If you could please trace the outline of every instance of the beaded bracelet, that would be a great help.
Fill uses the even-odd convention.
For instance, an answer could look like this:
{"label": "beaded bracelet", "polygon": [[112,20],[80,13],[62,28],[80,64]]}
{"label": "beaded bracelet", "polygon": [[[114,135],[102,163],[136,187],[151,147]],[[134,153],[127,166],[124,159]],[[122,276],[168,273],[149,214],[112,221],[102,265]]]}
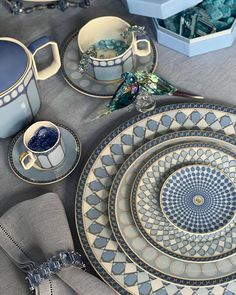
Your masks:
{"label": "beaded bracelet", "polygon": [[33,270],[29,272],[28,273],[25,279],[27,284],[30,291],[34,291],[36,287],[38,287],[42,281],[47,279],[53,275],[59,272],[62,268],[66,268],[72,266],[76,266],[81,269],[86,270],[86,266],[83,261],[80,254],[78,252],[70,251],[61,251],[57,255],[50,258],[45,262],[40,265]]}

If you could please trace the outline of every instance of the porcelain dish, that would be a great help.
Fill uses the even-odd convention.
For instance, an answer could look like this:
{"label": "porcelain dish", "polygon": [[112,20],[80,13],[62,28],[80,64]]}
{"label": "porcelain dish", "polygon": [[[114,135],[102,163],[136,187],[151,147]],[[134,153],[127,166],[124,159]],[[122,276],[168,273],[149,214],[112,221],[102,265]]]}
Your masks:
{"label": "porcelain dish", "polygon": [[[78,47],[81,54],[85,53],[88,50],[96,43],[102,40],[120,40],[128,42],[129,46],[128,46],[127,50],[118,56],[106,58],[100,58],[90,57],[88,66],[87,73],[97,80],[104,81],[115,80],[120,79],[122,73],[131,71],[135,66],[136,61],[135,56],[140,57],[148,57],[151,52],[150,46],[150,42],[146,36],[139,36],[139,40],[132,31],[127,41],[121,37],[121,34],[130,27],[130,24],[120,18],[112,16],[105,16],[97,18],[93,19],[84,25],[80,30],[78,34]],[[138,43],[142,42],[142,47],[144,48],[144,44],[146,44],[146,50],[144,49],[139,49]]]}
{"label": "porcelain dish", "polygon": [[[79,70],[79,61],[81,57],[78,47],[77,41],[78,31],[76,31],[68,36],[64,42],[61,51],[61,59],[63,76],[67,83],[73,88],[77,91],[89,96],[99,98],[112,98],[113,94],[117,89],[120,84],[121,80],[120,79],[113,81],[100,81],[93,78],[87,73],[81,74]],[[152,72],[156,69],[158,57],[157,51],[155,45],[151,39],[151,55],[144,57],[140,57],[134,56],[135,62],[135,66],[134,70],[146,70]]]}
{"label": "porcelain dish", "polygon": [[[160,200],[160,194],[163,183],[168,175],[177,169],[192,164],[203,164],[216,167],[227,174],[235,182],[235,173],[236,171],[234,155],[226,149],[211,143],[191,142],[193,143],[178,144],[154,155],[142,168],[137,174],[132,184],[132,188],[125,190],[128,196],[131,189],[131,198],[130,203],[132,216],[137,227],[145,239],[153,246],[167,254],[182,260],[195,261],[211,261],[219,259],[232,255],[235,245],[233,241],[234,231],[231,230],[234,228],[234,221],[217,232],[208,234],[201,235],[193,234],[180,230],[171,224],[166,219],[161,207]],[[229,244],[225,247],[218,247],[226,233]],[[134,164],[141,158],[137,158]],[[231,234],[232,239],[228,238]]]}
{"label": "porcelain dish", "polygon": [[[167,281],[173,282],[178,278],[180,284],[194,286],[198,285],[200,280],[202,285],[206,284],[221,277],[221,272],[216,271],[219,264],[227,273],[227,265],[228,261],[235,252],[235,246],[232,245],[232,251],[226,251],[229,249],[225,249],[220,253],[219,247],[222,243],[222,237],[229,233],[232,242],[234,238],[234,222],[226,230],[221,232],[221,236],[217,237],[211,237],[212,243],[205,244],[201,241],[194,247],[200,250],[200,255],[202,250],[209,250],[203,262],[199,258],[191,259],[186,257],[186,252],[190,252],[188,256],[191,257],[191,247],[196,240],[184,239],[183,234],[181,237],[181,232],[176,232],[174,237],[168,234],[168,229],[174,228],[163,215],[165,223],[165,228],[163,228],[164,237],[164,241],[169,241],[171,245],[163,243],[162,247],[156,247],[141,235],[132,218],[130,207],[130,197],[133,181],[135,177],[135,171],[139,171],[145,161],[147,155],[160,150],[160,146],[169,145],[174,137],[180,141],[183,136],[183,140],[188,140],[188,137],[197,140],[201,140],[201,134],[205,134],[204,139],[212,142],[215,138],[214,132],[194,131],[182,131],[161,136],[143,145],[128,158],[121,167],[116,175],[111,188],[108,206],[108,211],[111,227],[117,241],[120,246],[131,260],[137,265],[152,275],[157,277],[161,277]],[[173,253],[172,246],[178,243],[179,247],[179,254]],[[218,255],[219,262],[214,262],[215,258],[211,254],[211,250],[215,250],[213,254]],[[194,163],[194,157],[191,155],[189,163],[185,160],[184,165]],[[166,166],[176,170],[175,161],[171,165],[167,162]],[[177,162],[177,167],[183,163],[181,158]],[[199,157],[198,161],[202,161],[205,156],[203,153],[203,158]],[[231,160],[235,162],[233,153]],[[150,218],[153,213],[149,211]],[[170,251],[166,248],[170,245]],[[154,199],[158,198],[155,194]],[[145,203],[144,208],[148,207]],[[167,259],[168,264],[164,263]],[[209,264],[210,260],[213,263]]]}
{"label": "porcelain dish", "polygon": [[[234,109],[215,105],[195,103],[187,103],[165,106],[145,114],[140,115],[124,123],[112,132],[95,150],[84,169],[78,187],[76,198],[76,221],[79,236],[88,258],[99,275],[113,288],[120,294],[196,294],[222,294],[226,292],[235,292],[235,281],[236,277],[234,271],[236,262],[234,256],[224,258],[225,264],[221,261],[217,265],[217,271],[211,261],[199,271],[199,263],[191,263],[190,268],[183,268],[183,261],[178,260],[171,269],[187,273],[189,278],[180,279],[181,273],[172,276],[171,281],[167,279],[167,275],[162,272],[156,273],[156,276],[145,270],[143,264],[139,265],[133,262],[115,239],[108,216],[108,198],[114,178],[119,168],[131,154],[145,143],[149,144],[150,140],[168,132],[193,129],[214,131],[215,139],[222,142],[221,146],[231,151],[235,150],[235,141],[234,137],[236,121],[236,113]],[[174,144],[176,135],[173,135],[173,144]],[[197,270],[199,277],[194,277]],[[168,258],[165,265],[169,267]],[[187,142],[191,141],[190,135]],[[223,134],[229,135],[224,138]],[[164,264],[158,264],[159,267]]]}
{"label": "porcelain dish", "polygon": [[54,168],[48,169],[38,169],[37,167],[33,167],[29,170],[25,170],[21,164],[19,158],[21,154],[25,149],[23,142],[23,135],[24,131],[20,132],[13,140],[10,145],[8,153],[8,160],[11,168],[16,175],[16,176],[25,181],[32,184],[43,185],[55,183],[63,179],[73,172],[77,165],[79,161],[81,154],[81,144],[79,140],[77,135],[69,128],[61,124],[56,124],[60,130],[62,139],[63,139],[65,152],[65,157],[62,163]]}

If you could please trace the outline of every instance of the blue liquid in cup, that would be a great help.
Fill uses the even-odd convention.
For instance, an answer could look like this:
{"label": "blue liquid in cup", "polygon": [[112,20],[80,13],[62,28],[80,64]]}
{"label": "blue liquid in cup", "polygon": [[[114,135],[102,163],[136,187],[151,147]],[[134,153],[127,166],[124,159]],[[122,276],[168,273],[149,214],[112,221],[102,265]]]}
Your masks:
{"label": "blue liquid in cup", "polygon": [[34,135],[30,140],[28,144],[28,147],[32,150],[37,152],[41,152],[46,151],[54,146],[58,139],[58,131],[52,128],[42,126],[36,131]]}

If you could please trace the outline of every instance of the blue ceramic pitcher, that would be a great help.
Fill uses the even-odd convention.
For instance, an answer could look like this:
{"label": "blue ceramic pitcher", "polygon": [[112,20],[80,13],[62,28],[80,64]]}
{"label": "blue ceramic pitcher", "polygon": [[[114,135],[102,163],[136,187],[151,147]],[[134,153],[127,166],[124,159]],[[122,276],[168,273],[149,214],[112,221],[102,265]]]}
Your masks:
{"label": "blue ceramic pitcher", "polygon": [[[59,69],[61,65],[59,52],[57,43],[53,42],[47,37],[43,37],[30,44],[28,48],[24,46],[21,42],[11,38],[0,38],[0,138],[5,138],[14,135],[25,126],[30,123],[40,108],[40,98],[37,85],[37,80],[44,80],[55,74]],[[52,63],[47,67],[39,71],[34,58],[38,51],[46,47],[47,46],[51,46],[53,57]]]}

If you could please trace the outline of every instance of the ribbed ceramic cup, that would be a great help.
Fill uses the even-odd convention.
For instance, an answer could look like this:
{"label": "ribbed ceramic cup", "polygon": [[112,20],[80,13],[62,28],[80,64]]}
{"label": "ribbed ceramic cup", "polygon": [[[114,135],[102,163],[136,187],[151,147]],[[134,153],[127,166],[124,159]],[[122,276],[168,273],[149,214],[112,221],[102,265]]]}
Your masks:
{"label": "ribbed ceramic cup", "polygon": [[[135,67],[135,62],[134,55],[142,57],[149,55],[151,51],[150,41],[148,40],[146,36],[135,37],[133,31],[128,39],[129,48],[122,54],[116,57],[104,59],[90,57],[90,61],[88,69],[88,73],[96,79],[99,80],[108,80],[106,81],[116,80],[120,79],[123,72],[131,71]],[[105,16],[94,19],[88,22],[85,26],[80,29],[78,36],[78,45],[79,49],[82,54],[86,52],[91,46],[100,41],[109,39],[122,40],[121,34],[128,28],[130,27],[130,24],[126,22],[122,19],[117,17],[109,16]]]}
{"label": "ribbed ceramic cup", "polygon": [[[26,151],[22,153],[20,157],[20,161],[24,169],[28,170],[33,167],[39,169],[49,169],[53,168],[57,166],[64,160],[65,154],[65,150],[62,138],[61,137],[60,129],[56,125],[49,121],[41,121],[35,123],[28,128],[25,132],[23,136],[23,141]],[[41,127],[47,127],[52,128],[58,132],[58,138],[54,146],[47,150],[38,152],[30,149],[28,145],[30,140]]]}

